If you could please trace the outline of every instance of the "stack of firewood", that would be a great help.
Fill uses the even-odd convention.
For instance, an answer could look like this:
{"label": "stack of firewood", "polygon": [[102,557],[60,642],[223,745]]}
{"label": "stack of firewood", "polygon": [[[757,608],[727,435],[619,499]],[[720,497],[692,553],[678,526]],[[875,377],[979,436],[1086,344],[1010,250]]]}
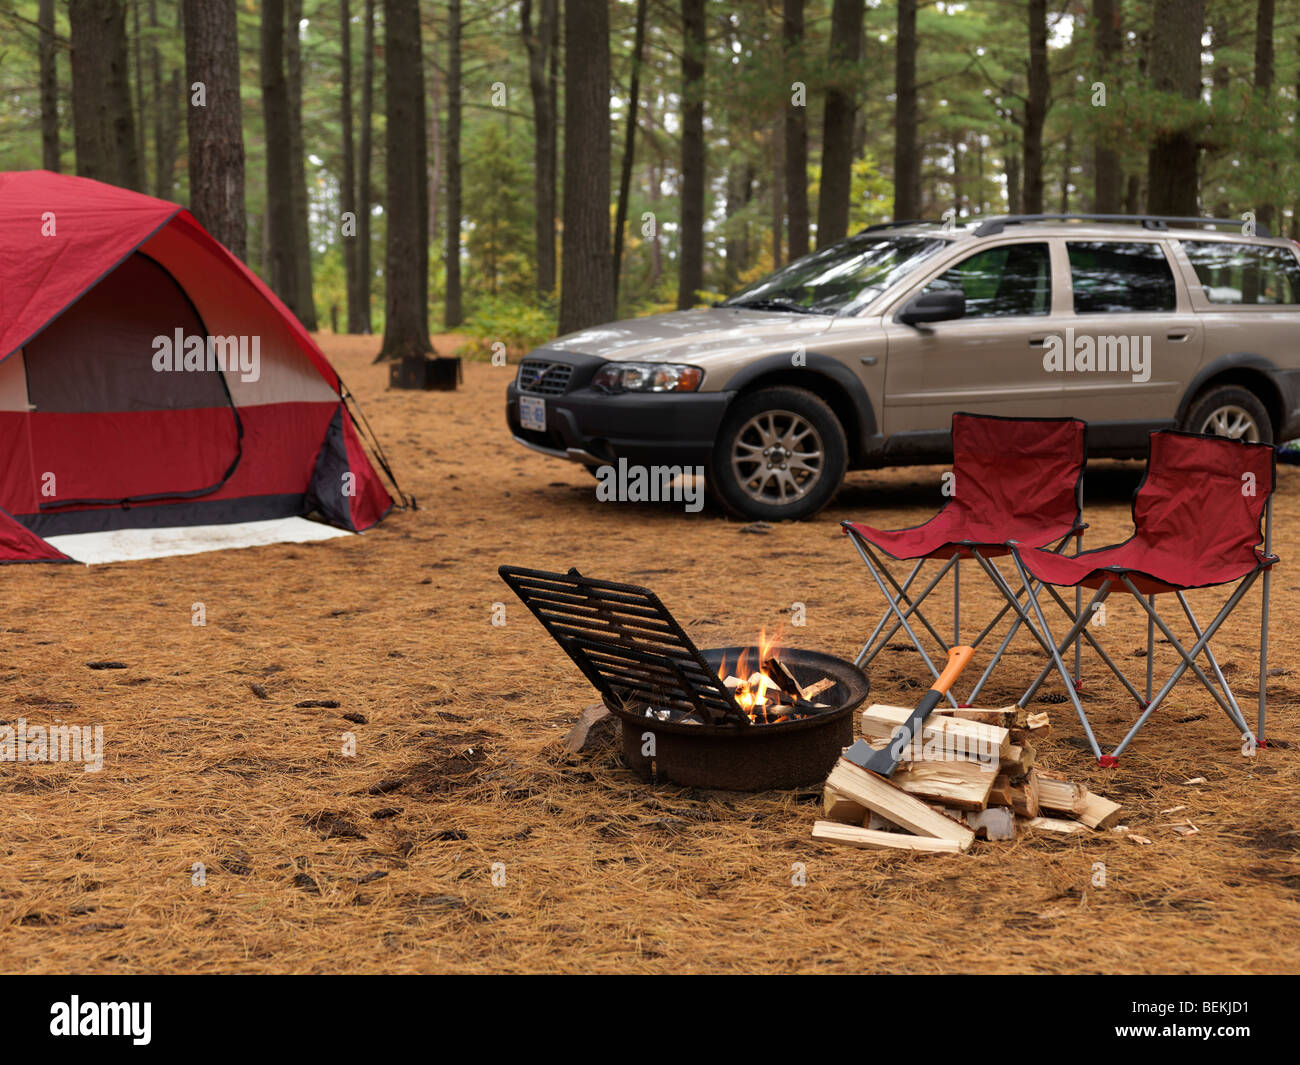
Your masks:
{"label": "stack of firewood", "polygon": [[897,743],[904,757],[889,780],[841,758],[826,781],[823,803],[824,819],[815,822],[813,839],[864,848],[935,852],[965,852],[975,839],[1011,840],[1022,830],[1069,833],[1111,828],[1119,818],[1121,807],[1084,787],[1039,770],[1034,743],[1048,736],[1050,725],[1047,713],[1032,713],[1015,706],[999,709],[935,709],[909,744],[899,740],[899,730],[912,712],[906,708],[872,704],[861,715],[862,737],[875,748]]}

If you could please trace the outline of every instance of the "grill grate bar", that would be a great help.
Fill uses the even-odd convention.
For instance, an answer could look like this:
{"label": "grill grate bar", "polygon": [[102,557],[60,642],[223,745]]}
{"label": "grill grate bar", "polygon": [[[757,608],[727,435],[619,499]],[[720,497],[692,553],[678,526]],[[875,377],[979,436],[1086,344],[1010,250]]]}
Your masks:
{"label": "grill grate bar", "polygon": [[575,568],[566,575],[501,565],[498,573],[597,689],[606,697],[621,704],[640,703],[691,713],[707,724],[750,724],[733,697],[670,612],[650,589],[583,577]]}

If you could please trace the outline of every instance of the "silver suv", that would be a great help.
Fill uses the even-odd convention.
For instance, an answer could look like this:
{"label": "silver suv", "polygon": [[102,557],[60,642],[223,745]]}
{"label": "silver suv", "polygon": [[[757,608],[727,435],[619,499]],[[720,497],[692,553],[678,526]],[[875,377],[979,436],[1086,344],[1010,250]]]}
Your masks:
{"label": "silver suv", "polygon": [[507,420],[516,441],[535,450],[596,467],[619,462],[664,470],[703,466],[710,491],[733,513],[770,520],[807,517],[831,501],[847,470],[950,460],[949,420],[955,410],[1010,416],[1074,416],[1088,420],[1090,456],[1144,457],[1149,430],[1169,427],[1267,442],[1300,436],[1300,261],[1294,241],[1252,234],[1242,222],[1148,216],[1040,215],[987,218],[963,225],[903,223],[874,226],[781,268],[713,308],[615,322],[562,337],[529,353],[507,393]]}

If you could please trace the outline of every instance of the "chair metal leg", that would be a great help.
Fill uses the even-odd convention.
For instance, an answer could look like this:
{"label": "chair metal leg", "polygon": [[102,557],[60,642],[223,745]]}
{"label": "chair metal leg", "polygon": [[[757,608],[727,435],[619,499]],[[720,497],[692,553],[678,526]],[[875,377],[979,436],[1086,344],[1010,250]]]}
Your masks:
{"label": "chair metal leg", "polygon": [[[1220,686],[1230,705],[1230,709],[1219,700],[1221,708],[1224,709],[1233,725],[1239,729],[1243,737],[1249,736],[1251,732],[1238,703],[1213,653],[1211,645],[1207,643],[1204,652],[1211,665]],[[1197,637],[1202,636],[1202,630],[1183,592],[1179,591],[1176,595],[1187,619]]]}
{"label": "chair metal leg", "polygon": [[[1268,644],[1271,565],[1264,570],[1262,587],[1260,651],[1260,663],[1258,693],[1258,711],[1256,737],[1258,744],[1265,744],[1266,710],[1267,651]],[[1265,533],[1263,550],[1266,556],[1271,556],[1271,541],[1273,508],[1271,493],[1265,506]]]}
{"label": "chair metal leg", "polygon": [[[855,543],[882,593],[887,601],[888,605],[920,654],[935,679],[939,677],[939,672],[912,628],[899,605],[890,595],[876,567],[872,562],[870,556],[855,539]],[[950,690],[945,694],[954,709],[957,704]]]}
{"label": "chair metal leg", "polygon": [[[895,620],[892,627],[878,640],[864,646],[854,663],[860,667],[869,664],[888,643],[901,626]],[[904,616],[911,616],[914,612],[925,622],[924,616],[920,609],[921,604],[946,573],[951,564],[951,559],[935,575],[917,597],[913,600],[908,600],[905,595],[900,598],[909,605]],[[870,568],[880,565],[879,560],[869,559],[864,555],[864,559]],[[877,627],[877,631],[884,625],[890,614],[886,611]],[[926,621],[927,629],[931,626]],[[907,581],[903,587],[907,587]]]}
{"label": "chair metal leg", "polygon": [[960,554],[956,554],[954,558],[953,578],[954,584],[954,602],[953,647],[961,644],[960,635]]}
{"label": "chair metal leg", "polygon": [[[1046,622],[1041,606],[1034,591],[1030,587],[1030,578],[1023,564],[1017,555],[1013,552],[1012,557],[1026,590],[1028,601],[1032,606],[1043,635],[1050,650],[1052,659],[1063,681],[1095,756],[1099,761],[1102,757],[1100,749],[1080,700]],[[1072,631],[1063,642],[1062,647],[1068,647],[1070,642],[1078,636],[1077,632]]]}
{"label": "chair metal leg", "polygon": [[[1147,702],[1129,681],[1097,639],[1089,630],[1089,624],[1084,624],[1075,640],[1077,645],[1085,638],[1088,643],[1135,700],[1141,709]],[[1078,618],[1078,614],[1070,610],[1065,601],[1050,584],[1047,589],[1060,607],[1063,613],[1073,622]],[[1091,623],[1091,612],[1084,620]],[[1096,604],[1092,603],[1090,607],[1090,613]]]}
{"label": "chair metal leg", "polygon": [[[866,658],[868,650],[872,647],[885,624],[889,616],[888,610],[882,615],[859,654],[855,662],[859,667],[865,664],[863,660],[870,661],[870,658]],[[916,563],[907,578],[903,583],[904,593],[909,588],[923,566],[926,559],[920,559]],[[890,632],[896,631],[897,626]],[[874,653],[869,657],[874,658]]]}
{"label": "chair metal leg", "polygon": [[[1097,606],[1105,602],[1109,595],[1113,582],[1107,579],[1094,594],[1081,615],[1076,618],[1066,638],[1058,647],[1058,651],[1063,652],[1071,640],[1079,638],[1079,633],[1085,629]],[[1050,660],[1042,669],[1034,681],[1018,702],[1019,706],[1025,707],[1053,669]],[[1063,679],[1068,680],[1064,675]]]}
{"label": "chair metal leg", "polygon": [[1148,606],[1152,609],[1148,612],[1147,625],[1146,685],[1146,697],[1145,702],[1149,705],[1152,695],[1153,681],[1154,622],[1151,616],[1154,612],[1154,604],[1155,596],[1153,594],[1147,597]]}
{"label": "chair metal leg", "polygon": [[[1112,757],[1119,756],[1162,702],[1189,666],[1199,673],[1208,687],[1203,673],[1194,661],[1255,580],[1258,570],[1242,581],[1208,627],[1193,646],[1190,652],[1186,651],[1158,615],[1153,612],[1149,615],[1172,645],[1179,653],[1182,660],[1119,745],[1112,753]],[[1145,599],[1132,584],[1131,580],[1125,576],[1121,578],[1131,590],[1139,604],[1145,606]]]}
{"label": "chair metal leg", "polygon": [[[868,546],[855,540],[859,550],[871,556],[878,569],[896,590],[900,598],[905,602],[909,602],[906,597],[901,587],[888,568],[870,550]],[[924,615],[918,609],[917,616],[946,654],[950,646]],[[949,559],[938,575],[940,577],[947,573],[953,560]],[[933,587],[934,581],[929,587]]]}

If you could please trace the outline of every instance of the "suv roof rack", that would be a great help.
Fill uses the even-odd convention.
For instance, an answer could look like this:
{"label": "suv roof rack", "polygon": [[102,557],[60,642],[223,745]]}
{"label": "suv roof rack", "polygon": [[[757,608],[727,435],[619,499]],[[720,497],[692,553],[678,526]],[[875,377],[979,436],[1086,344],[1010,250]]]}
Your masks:
{"label": "suv roof rack", "polygon": [[[973,231],[977,238],[1001,233],[1007,226],[1040,221],[1090,221],[1114,223],[1140,224],[1143,228],[1155,230],[1166,230],[1172,225],[1184,227],[1217,226],[1227,226],[1244,229],[1246,222],[1241,219],[1226,219],[1174,216],[1152,215],[1046,213],[997,216],[982,221]],[[1257,224],[1255,235],[1266,238],[1271,235],[1265,226]]]}

